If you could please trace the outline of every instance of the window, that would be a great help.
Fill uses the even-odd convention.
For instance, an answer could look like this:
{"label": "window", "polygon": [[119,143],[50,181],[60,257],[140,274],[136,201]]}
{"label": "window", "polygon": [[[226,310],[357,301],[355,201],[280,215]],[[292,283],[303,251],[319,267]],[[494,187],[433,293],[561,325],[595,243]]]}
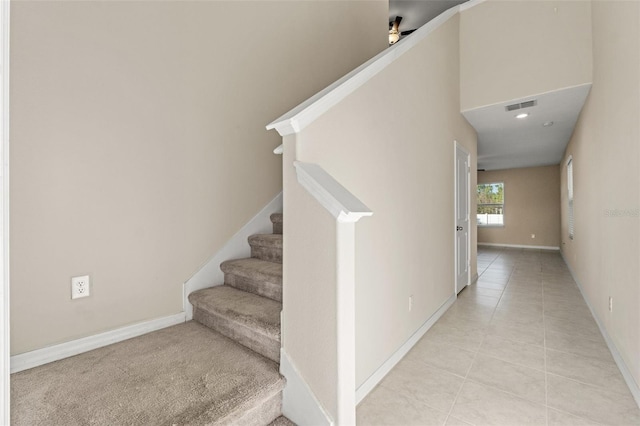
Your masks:
{"label": "window", "polygon": [[568,205],[568,224],[569,238],[572,239],[574,238],[574,202],[573,179],[573,168],[572,157],[570,156],[567,163],[567,167]]}
{"label": "window", "polygon": [[478,184],[477,189],[477,222],[478,226],[504,226],[504,183],[487,183],[485,184]]}

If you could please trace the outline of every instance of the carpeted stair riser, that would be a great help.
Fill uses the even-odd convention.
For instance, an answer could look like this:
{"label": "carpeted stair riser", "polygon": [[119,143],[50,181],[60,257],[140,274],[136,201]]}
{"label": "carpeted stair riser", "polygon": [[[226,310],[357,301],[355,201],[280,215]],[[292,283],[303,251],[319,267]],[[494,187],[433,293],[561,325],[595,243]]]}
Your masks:
{"label": "carpeted stair riser", "polygon": [[193,306],[193,319],[198,322],[218,332],[264,356],[278,363],[280,355],[280,316],[281,304],[275,301],[226,286],[218,286],[197,291],[189,295],[189,300]]}
{"label": "carpeted stair riser", "polygon": [[251,259],[242,259],[226,261],[222,263],[220,267],[224,274],[224,283],[235,288],[265,297],[280,302],[282,301],[282,265],[278,263],[265,261],[253,258]]}
{"label": "carpeted stair riser", "polygon": [[267,426],[297,426],[292,421],[287,418],[283,416],[277,418],[272,422]]}
{"label": "carpeted stair riser", "polygon": [[215,425],[227,425],[231,424],[235,426],[244,426],[267,425],[271,423],[280,417],[282,412],[282,391],[281,393],[276,394],[251,410],[246,412],[243,416],[231,422],[228,420],[216,422]]}
{"label": "carpeted stair riser", "polygon": [[254,331],[247,327],[241,326],[228,319],[223,316],[200,309],[194,307],[193,314],[193,319],[199,323],[204,325],[218,332],[268,358],[279,363],[279,351],[280,345],[279,341],[274,341]]}
{"label": "carpeted stair riser", "polygon": [[232,274],[225,274],[225,285],[231,286],[240,290],[248,292],[280,302],[282,301],[282,287],[283,286],[269,283],[257,283],[252,279]]}
{"label": "carpeted stair riser", "polygon": [[273,233],[276,234],[283,234],[283,214],[281,213],[273,213],[270,218],[272,222],[273,226]]}
{"label": "carpeted stair riser", "polygon": [[251,257],[271,262],[282,263],[282,235],[278,234],[257,234],[249,237],[248,241],[251,247]]}

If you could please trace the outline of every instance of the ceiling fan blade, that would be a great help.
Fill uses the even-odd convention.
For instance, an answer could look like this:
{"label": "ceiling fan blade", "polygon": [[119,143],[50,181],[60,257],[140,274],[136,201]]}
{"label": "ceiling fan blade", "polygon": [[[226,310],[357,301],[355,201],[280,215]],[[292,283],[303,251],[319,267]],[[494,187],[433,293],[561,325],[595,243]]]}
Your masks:
{"label": "ceiling fan blade", "polygon": [[403,36],[409,35],[410,34],[417,30],[418,29],[412,29],[410,30],[402,31],[400,34]]}
{"label": "ceiling fan blade", "polygon": [[390,22],[390,24],[391,30],[398,31],[401,20],[402,22],[402,17],[400,16],[396,16],[395,20],[392,22]]}

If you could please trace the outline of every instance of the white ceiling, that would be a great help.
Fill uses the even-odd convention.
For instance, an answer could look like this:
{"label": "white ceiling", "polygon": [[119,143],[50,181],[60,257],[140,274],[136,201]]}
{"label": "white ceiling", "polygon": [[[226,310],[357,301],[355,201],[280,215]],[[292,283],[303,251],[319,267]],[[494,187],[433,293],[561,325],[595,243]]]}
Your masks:
{"label": "white ceiling", "polygon": [[[575,87],[479,108],[463,112],[465,117],[478,133],[478,169],[492,170],[513,168],[530,167],[558,164],[561,160],[591,86],[589,85]],[[400,31],[417,29],[446,10],[468,0],[389,0],[389,22],[393,21],[396,16],[402,16]],[[505,111],[505,106],[526,101],[536,99],[537,105],[523,110],[509,112]],[[516,119],[515,115],[522,111],[529,112],[530,116],[524,119]],[[553,121],[553,126],[543,127],[543,123]]]}
{"label": "white ceiling", "polygon": [[[478,133],[478,169],[490,170],[540,166],[558,164],[561,160],[591,86],[588,84],[560,90],[466,111],[462,113]],[[537,100],[536,106],[509,112],[505,110],[505,106],[533,99]],[[530,114],[527,118],[519,119],[514,117],[521,112],[526,112]],[[544,122],[553,122],[552,126],[544,127]]]}

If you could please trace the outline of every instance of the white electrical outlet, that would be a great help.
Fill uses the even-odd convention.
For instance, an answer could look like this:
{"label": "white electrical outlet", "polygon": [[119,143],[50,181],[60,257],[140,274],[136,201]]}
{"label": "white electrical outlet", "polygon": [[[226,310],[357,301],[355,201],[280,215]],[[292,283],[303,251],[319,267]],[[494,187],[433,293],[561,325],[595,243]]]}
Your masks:
{"label": "white electrical outlet", "polygon": [[531,238],[534,239],[535,239],[535,234],[531,234]]}
{"label": "white electrical outlet", "polygon": [[613,298],[611,297],[609,297],[609,312],[612,312],[613,306]]}
{"label": "white electrical outlet", "polygon": [[90,296],[90,279],[88,274],[84,276],[71,277],[71,298],[74,299]]}

